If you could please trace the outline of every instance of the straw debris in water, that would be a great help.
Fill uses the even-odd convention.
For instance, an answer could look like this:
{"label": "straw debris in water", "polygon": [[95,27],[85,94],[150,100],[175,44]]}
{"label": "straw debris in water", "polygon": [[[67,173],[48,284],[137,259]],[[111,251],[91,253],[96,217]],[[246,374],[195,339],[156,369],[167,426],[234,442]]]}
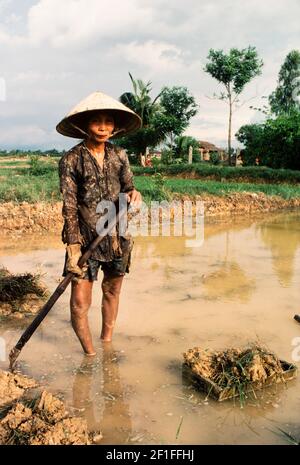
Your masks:
{"label": "straw debris in water", "polygon": [[2,267],[0,269],[0,316],[18,318],[24,318],[25,314],[33,314],[37,313],[43,304],[48,294],[47,290],[43,283],[40,282],[41,275],[38,273],[34,274],[30,273],[18,274],[11,274],[6,268]]}

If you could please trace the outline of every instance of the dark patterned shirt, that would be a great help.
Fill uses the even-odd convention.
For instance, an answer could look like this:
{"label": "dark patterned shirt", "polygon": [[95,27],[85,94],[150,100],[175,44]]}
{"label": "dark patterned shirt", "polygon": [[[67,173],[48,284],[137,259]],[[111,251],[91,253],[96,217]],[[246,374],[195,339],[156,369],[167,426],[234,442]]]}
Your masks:
{"label": "dark patterned shirt", "polygon": [[[107,200],[118,202],[119,193],[125,193],[134,189],[133,176],[126,153],[123,149],[108,142],[105,143],[105,152],[102,170],[99,164],[86,146],[85,142],[82,142],[72,148],[60,159],[59,166],[60,188],[63,199],[62,213],[64,220],[64,226],[62,232],[62,241],[67,244],[81,243],[85,246],[89,244],[97,237],[96,224],[101,215],[95,211],[100,200]],[[91,258],[103,261],[111,261],[116,255],[112,237],[108,234],[92,254]],[[118,238],[119,254],[127,253],[131,250],[133,241],[131,237],[122,237]]]}

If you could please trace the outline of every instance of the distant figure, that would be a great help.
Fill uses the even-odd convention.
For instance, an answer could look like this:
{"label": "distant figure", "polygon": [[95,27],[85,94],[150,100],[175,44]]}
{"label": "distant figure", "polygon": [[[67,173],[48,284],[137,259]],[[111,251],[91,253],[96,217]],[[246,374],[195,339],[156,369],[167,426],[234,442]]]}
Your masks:
{"label": "distant figure", "polygon": [[146,159],[145,155],[141,155],[140,160],[141,166],[145,167],[146,165]]}
{"label": "distant figure", "polygon": [[239,166],[243,165],[243,160],[241,155],[240,154],[237,158],[236,163],[237,166]]}
{"label": "distant figure", "polygon": [[152,167],[152,163],[151,158],[148,154],[145,161],[145,166],[148,167]]}

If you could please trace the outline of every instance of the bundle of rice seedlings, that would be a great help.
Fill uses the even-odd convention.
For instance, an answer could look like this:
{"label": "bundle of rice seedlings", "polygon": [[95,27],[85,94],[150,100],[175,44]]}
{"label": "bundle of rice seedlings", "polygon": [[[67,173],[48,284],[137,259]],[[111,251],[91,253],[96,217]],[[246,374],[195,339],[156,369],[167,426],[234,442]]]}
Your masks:
{"label": "bundle of rice seedlings", "polygon": [[204,350],[198,347],[189,350],[183,354],[185,363],[191,370],[195,374],[214,382],[221,389],[230,388],[234,388],[239,394],[241,402],[245,399],[245,395],[248,385],[254,382],[257,387],[262,387],[266,380],[270,377],[282,377],[284,371],[278,357],[267,349],[258,345],[253,345],[244,349],[232,348],[221,351]]}

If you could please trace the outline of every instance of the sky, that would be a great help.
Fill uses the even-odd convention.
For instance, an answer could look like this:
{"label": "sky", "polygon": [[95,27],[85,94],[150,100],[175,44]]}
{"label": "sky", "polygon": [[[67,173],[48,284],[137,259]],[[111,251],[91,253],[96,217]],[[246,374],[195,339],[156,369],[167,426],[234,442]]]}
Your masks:
{"label": "sky", "polygon": [[[227,138],[228,110],[226,103],[213,98],[213,94],[221,91],[221,85],[203,70],[210,47],[228,52],[232,47],[241,48],[255,46],[264,63],[262,74],[249,83],[241,96],[240,107],[235,110],[233,117],[233,135],[242,125],[260,121],[262,114],[248,107],[264,105],[262,97],[268,95],[275,89],[279,70],[287,54],[294,49],[299,49],[300,0],[187,0],[183,1],[143,0],[0,0],[0,149],[26,148],[47,150],[51,148],[68,149],[77,143],[76,139],[67,138],[57,133],[55,127],[74,105],[91,93],[97,90],[117,98],[124,92],[133,90],[128,72],[135,77],[152,83],[152,97],[156,96],[163,86],[186,86],[193,95],[199,107],[185,134],[225,147]],[[234,140],[234,147],[239,144]]]}

